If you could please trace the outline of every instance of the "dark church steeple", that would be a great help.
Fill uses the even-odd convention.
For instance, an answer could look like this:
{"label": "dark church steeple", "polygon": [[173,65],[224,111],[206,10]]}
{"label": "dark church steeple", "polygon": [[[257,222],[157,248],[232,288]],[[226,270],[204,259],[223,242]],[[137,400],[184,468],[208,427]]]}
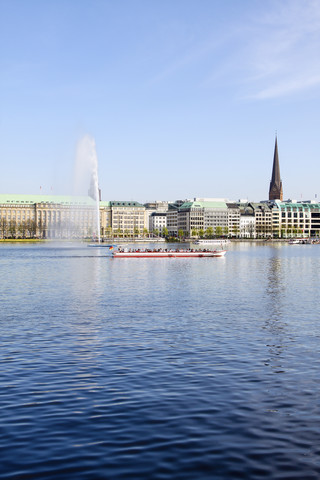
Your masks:
{"label": "dark church steeple", "polygon": [[283,201],[283,195],[282,182],[280,176],[280,172],[277,141],[277,137],[276,135],[275,144],[273,164],[272,177],[270,184],[269,193],[269,200],[278,200]]}

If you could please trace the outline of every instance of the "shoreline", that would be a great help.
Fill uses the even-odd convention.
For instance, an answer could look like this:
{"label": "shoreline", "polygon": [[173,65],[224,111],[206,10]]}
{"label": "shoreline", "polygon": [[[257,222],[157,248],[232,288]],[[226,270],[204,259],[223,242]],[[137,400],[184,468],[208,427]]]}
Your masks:
{"label": "shoreline", "polygon": [[[0,243],[82,243],[86,244],[93,243],[92,240],[74,239],[0,239]],[[111,243],[115,244],[122,243],[163,243],[167,241],[164,239],[142,239],[142,238],[133,240],[124,238],[118,238],[116,239],[107,239],[103,242],[99,242],[102,246],[105,244],[107,245]],[[246,242],[250,243],[254,242],[265,243],[282,243],[289,242],[290,238],[284,239],[259,239],[237,238],[227,239],[232,243]],[[180,242],[173,242],[178,244],[191,243],[197,240],[184,240]],[[216,239],[217,243],[220,239]],[[172,243],[171,241],[166,243]]]}

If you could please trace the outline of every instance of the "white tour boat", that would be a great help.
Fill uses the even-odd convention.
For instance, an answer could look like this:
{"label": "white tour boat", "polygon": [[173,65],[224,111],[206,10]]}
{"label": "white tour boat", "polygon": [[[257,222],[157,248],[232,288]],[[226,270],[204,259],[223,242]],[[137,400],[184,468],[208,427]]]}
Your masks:
{"label": "white tour boat", "polygon": [[193,243],[197,245],[225,245],[231,242],[227,239],[221,239],[215,238],[213,239],[199,239],[191,243]]}
{"label": "white tour boat", "polygon": [[119,249],[111,253],[114,258],[191,258],[214,257],[224,257],[227,251],[223,250],[210,250],[204,249],[202,250],[188,249],[126,249]]}

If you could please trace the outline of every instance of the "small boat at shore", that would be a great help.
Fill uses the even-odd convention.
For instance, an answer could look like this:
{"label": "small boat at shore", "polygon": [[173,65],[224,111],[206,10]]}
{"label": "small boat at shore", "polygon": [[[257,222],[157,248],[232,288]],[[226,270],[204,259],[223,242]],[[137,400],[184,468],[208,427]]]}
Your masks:
{"label": "small boat at shore", "polygon": [[311,244],[312,242],[310,238],[294,238],[296,239],[291,239],[288,241],[289,245],[300,245]]}
{"label": "small boat at shore", "polygon": [[111,253],[113,258],[119,258],[191,258],[214,257],[224,257],[227,252],[224,250],[210,250],[206,249],[202,250],[188,249],[135,249],[119,249]]}
{"label": "small boat at shore", "polygon": [[108,248],[113,247],[116,245],[106,244],[102,242],[103,243],[92,243],[87,245],[88,247],[95,248]]}
{"label": "small boat at shore", "polygon": [[231,242],[230,241],[229,239],[223,239],[215,238],[213,239],[199,239],[192,242],[193,243],[196,245],[203,245],[201,246],[210,245],[225,245]]}

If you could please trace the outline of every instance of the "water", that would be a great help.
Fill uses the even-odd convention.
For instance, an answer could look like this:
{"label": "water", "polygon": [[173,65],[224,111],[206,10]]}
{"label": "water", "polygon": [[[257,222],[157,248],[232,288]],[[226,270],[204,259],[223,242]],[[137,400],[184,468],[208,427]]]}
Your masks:
{"label": "water", "polygon": [[1,341],[0,424],[1,479],[179,479],[320,479],[320,437],[319,372],[320,368],[319,305],[320,247],[256,244],[232,244],[225,258],[173,259],[114,259],[106,257],[106,249],[91,249],[81,245],[0,245],[1,301],[0,337]]}

